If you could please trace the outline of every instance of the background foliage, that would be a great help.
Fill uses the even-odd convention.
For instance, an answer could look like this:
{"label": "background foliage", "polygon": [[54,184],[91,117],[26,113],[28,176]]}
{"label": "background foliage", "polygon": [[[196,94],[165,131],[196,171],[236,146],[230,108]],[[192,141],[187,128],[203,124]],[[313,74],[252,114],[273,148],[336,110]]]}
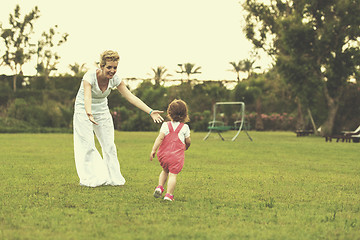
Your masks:
{"label": "background foliage", "polygon": [[[132,91],[146,103],[152,107],[166,111],[169,102],[176,98],[180,98],[188,103],[191,120],[189,124],[194,131],[207,131],[208,122],[212,119],[212,105],[218,101],[243,101],[246,105],[246,121],[250,124],[250,128],[254,130],[285,130],[292,131],[296,129],[298,118],[298,107],[290,87],[275,70],[262,74],[254,74],[248,79],[239,82],[233,89],[229,89],[221,82],[212,81],[194,84],[190,81],[168,87],[148,81],[144,81]],[[8,124],[0,126],[0,132],[37,132],[41,131],[48,132],[50,127],[55,129],[52,131],[71,131],[74,100],[81,81],[81,76],[68,76],[50,77],[48,82],[41,76],[18,77],[18,89],[15,93],[11,89],[12,77],[3,75],[0,78],[0,119]],[[148,115],[139,110],[130,104],[115,90],[109,96],[109,107],[114,118],[114,122],[116,130],[131,131],[158,131],[158,126],[153,124]],[[344,94],[336,121],[336,131],[353,129],[358,126],[360,117],[360,109],[359,104],[360,94],[360,84],[348,83]],[[319,127],[326,119],[325,100],[321,93],[313,96],[313,105],[311,109],[315,122]],[[310,119],[305,114],[306,128],[311,129]],[[226,118],[232,121],[234,112],[228,112]],[[26,78],[28,85],[23,84]]]}

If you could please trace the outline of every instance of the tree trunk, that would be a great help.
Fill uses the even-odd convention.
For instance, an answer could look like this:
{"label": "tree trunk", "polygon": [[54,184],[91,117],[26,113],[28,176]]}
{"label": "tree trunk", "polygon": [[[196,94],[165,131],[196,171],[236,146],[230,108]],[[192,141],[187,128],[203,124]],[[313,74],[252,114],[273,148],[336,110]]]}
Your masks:
{"label": "tree trunk", "polygon": [[296,98],[297,106],[298,106],[297,109],[297,114],[296,129],[299,130],[305,130],[305,122],[302,110],[302,106],[299,98]]}
{"label": "tree trunk", "polygon": [[324,136],[333,134],[333,131],[335,119],[337,112],[338,108],[338,104],[335,105],[328,108],[328,115],[327,119],[323,125],[322,134]]}
{"label": "tree trunk", "polygon": [[326,120],[322,127],[321,134],[323,136],[327,136],[333,134],[334,123],[339,106],[339,100],[342,94],[343,90],[344,89],[340,89],[337,96],[333,98],[330,95],[326,86],[324,88],[324,94],[326,98],[328,107],[328,115]]}
{"label": "tree trunk", "polygon": [[17,74],[14,74],[13,77],[13,91],[16,92],[16,86]]}
{"label": "tree trunk", "polygon": [[47,83],[49,83],[49,74],[48,70],[45,70],[45,74],[44,75],[46,84]]}
{"label": "tree trunk", "polygon": [[263,121],[261,117],[261,99],[259,96],[256,100],[256,111],[257,113],[256,117],[255,128],[257,131],[261,131],[264,130],[264,126]]}

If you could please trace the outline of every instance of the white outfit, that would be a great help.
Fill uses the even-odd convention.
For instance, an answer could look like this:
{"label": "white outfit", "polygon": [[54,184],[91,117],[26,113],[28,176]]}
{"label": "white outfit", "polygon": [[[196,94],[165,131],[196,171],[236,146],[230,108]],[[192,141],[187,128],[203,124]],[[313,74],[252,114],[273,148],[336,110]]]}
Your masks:
{"label": "white outfit", "polygon": [[[183,142],[181,143],[185,143],[185,138],[191,137],[190,136],[190,129],[188,125],[186,124],[184,124],[184,125],[178,134],[179,139]],[[169,134],[169,130],[167,122],[164,122],[161,127],[159,131],[165,134],[165,136]],[[172,126],[174,130],[175,131],[178,126],[179,126],[180,122],[175,122],[171,121]]]}
{"label": "white outfit", "polygon": [[[110,93],[112,88],[116,88],[121,82],[121,78],[115,74],[113,78],[109,80],[108,88],[103,92],[99,89],[96,73],[96,68],[84,74],[82,81],[87,81],[91,84],[92,102],[91,108],[94,119],[99,125],[92,124],[86,115],[84,103],[84,91],[83,82],[81,84],[76,97],[73,123],[74,139],[74,146],[75,160],[77,172],[80,179],[80,185],[92,187],[96,187],[102,185],[125,185],[125,180],[120,171],[120,165],[117,156],[117,152],[114,140],[114,129],[112,117],[109,111],[107,102],[107,97]],[[95,146],[94,132],[102,148],[103,159]]]}

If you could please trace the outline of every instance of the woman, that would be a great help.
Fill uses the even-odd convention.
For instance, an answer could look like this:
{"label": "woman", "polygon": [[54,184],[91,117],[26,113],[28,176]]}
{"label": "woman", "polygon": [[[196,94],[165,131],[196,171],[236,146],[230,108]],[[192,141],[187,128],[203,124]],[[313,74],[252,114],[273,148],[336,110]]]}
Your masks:
{"label": "woman", "polygon": [[[74,133],[74,148],[76,168],[82,186],[95,187],[103,185],[125,185],[125,180],[120,171],[120,165],[117,158],[117,152],[114,140],[114,129],[112,117],[109,111],[107,101],[107,97],[110,93],[111,89],[115,88],[132,104],[150,115],[155,123],[161,123],[164,119],[159,115],[164,111],[153,110],[149,107],[141,100],[131,93],[119,76],[116,74],[119,60],[119,56],[117,52],[109,50],[102,53],[100,57],[100,68],[88,71],[84,76],[76,97],[73,123]],[[102,148],[102,157],[95,147],[94,132]]]}

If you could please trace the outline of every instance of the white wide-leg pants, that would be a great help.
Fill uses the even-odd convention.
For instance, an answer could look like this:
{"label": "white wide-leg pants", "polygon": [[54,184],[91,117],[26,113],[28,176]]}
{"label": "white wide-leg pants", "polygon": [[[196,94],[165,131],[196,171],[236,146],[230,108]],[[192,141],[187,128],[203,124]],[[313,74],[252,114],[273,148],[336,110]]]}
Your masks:
{"label": "white wide-leg pants", "polygon": [[[117,152],[114,140],[114,130],[113,121],[110,113],[94,114],[94,119],[99,125],[92,124],[85,113],[75,113],[73,121],[74,139],[74,148],[76,169],[80,180],[80,185],[92,187],[96,187],[102,185],[125,185],[125,180],[120,171],[120,165],[117,156]],[[95,146],[94,132],[102,148],[102,158]]]}

